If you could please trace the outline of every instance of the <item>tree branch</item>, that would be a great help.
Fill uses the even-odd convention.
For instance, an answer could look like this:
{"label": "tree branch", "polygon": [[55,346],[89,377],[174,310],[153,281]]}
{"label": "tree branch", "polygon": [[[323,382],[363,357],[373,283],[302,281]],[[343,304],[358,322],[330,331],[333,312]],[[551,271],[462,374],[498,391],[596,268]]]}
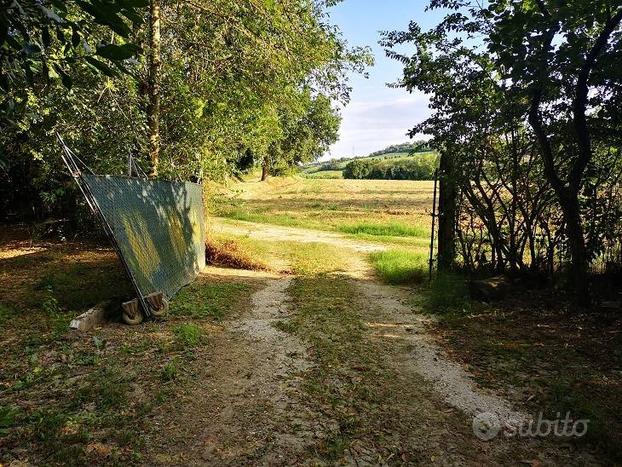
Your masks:
{"label": "tree branch", "polygon": [[597,59],[606,47],[609,39],[611,35],[622,20],[622,8],[620,8],[615,15],[609,18],[591,49],[588,53],[578,75],[577,82],[575,89],[575,98],[573,104],[573,120],[579,148],[579,154],[569,174],[569,181],[570,189],[578,192],[584,171],[591,159],[592,155],[590,135],[587,123],[586,114],[589,88],[588,81]]}

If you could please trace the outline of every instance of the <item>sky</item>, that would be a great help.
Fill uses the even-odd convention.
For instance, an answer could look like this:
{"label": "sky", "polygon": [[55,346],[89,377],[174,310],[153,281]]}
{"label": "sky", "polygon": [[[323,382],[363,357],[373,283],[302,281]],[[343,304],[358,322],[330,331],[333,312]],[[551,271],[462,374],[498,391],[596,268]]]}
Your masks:
{"label": "sky", "polygon": [[428,0],[346,0],[330,9],[331,22],[339,26],[350,46],[371,46],[375,60],[375,66],[369,69],[369,79],[356,75],[351,76],[351,85],[353,89],[350,103],[342,112],[342,122],[339,141],[331,147],[329,152],[323,159],[358,156],[363,156],[391,145],[409,141],[407,131],[429,115],[426,96],[420,93],[409,94],[406,90],[389,88],[386,84],[397,81],[401,76],[402,66],[399,62],[387,58],[382,47],[378,45],[381,31],[406,29],[410,20],[414,20],[426,29],[436,24],[439,19],[439,12],[424,12]]}

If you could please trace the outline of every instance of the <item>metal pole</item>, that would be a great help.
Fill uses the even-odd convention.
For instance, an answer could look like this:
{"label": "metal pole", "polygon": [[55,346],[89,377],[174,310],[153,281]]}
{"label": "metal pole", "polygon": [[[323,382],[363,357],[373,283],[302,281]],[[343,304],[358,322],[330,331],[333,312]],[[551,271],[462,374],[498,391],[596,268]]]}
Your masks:
{"label": "metal pole", "polygon": [[438,169],[435,169],[434,176],[434,186],[433,199],[432,220],[431,235],[429,257],[429,281],[432,282],[432,277],[434,258],[434,245],[435,229],[436,211],[437,189]]}

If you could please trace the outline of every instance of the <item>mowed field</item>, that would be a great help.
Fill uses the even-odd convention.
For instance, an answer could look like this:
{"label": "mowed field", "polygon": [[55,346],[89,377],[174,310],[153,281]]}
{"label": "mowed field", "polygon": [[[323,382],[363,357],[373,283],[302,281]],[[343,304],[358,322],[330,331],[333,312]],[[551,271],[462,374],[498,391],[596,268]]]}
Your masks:
{"label": "mowed field", "polygon": [[333,179],[313,179],[298,177],[272,178],[265,182],[250,180],[232,185],[225,191],[219,190],[214,192],[211,203],[215,216],[237,220],[339,232],[362,239],[421,248],[428,244],[430,232],[433,189],[433,181],[357,180]]}

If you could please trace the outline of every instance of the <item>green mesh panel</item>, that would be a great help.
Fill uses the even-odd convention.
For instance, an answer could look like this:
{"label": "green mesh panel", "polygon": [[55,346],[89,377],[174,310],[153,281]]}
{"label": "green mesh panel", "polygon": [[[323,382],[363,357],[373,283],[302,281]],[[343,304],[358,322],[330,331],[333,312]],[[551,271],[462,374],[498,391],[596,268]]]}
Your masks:
{"label": "green mesh panel", "polygon": [[82,178],[92,193],[103,216],[111,228],[120,250],[135,280],[139,293],[143,296],[153,292],[163,292],[170,299],[179,289],[193,280],[205,263],[205,226],[201,186],[193,183],[181,183],[110,176],[88,175],[82,174]]}

